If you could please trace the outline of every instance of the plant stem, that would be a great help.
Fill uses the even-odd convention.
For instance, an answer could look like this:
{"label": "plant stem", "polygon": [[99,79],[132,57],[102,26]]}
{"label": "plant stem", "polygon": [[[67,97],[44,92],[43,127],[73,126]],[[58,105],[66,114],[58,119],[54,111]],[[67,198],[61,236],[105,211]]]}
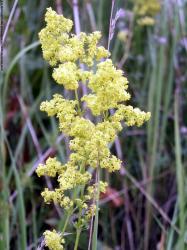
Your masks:
{"label": "plant stem", "polygon": [[98,229],[98,225],[99,209],[99,202],[100,190],[99,183],[100,179],[99,172],[99,165],[98,163],[97,174],[97,187],[96,202],[96,211],[95,215],[94,228],[92,240],[92,250],[97,250],[97,241]]}
{"label": "plant stem", "polygon": [[77,250],[78,248],[79,238],[80,240],[81,229],[77,229],[76,235],[76,239],[74,247],[74,250]]}
{"label": "plant stem", "polygon": [[75,95],[77,102],[78,112],[81,116],[81,111],[80,100],[79,99],[77,90],[75,90]]}
{"label": "plant stem", "polygon": [[62,235],[63,235],[66,229],[70,216],[72,211],[69,211],[66,218],[63,229],[62,230]]}

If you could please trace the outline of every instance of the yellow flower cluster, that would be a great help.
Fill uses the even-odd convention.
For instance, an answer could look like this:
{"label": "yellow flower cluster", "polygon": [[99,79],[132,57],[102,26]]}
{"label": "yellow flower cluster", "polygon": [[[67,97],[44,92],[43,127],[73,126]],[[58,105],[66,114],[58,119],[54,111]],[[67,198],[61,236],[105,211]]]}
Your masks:
{"label": "yellow flower cluster", "polygon": [[77,187],[81,185],[85,185],[89,182],[91,178],[91,174],[88,172],[81,173],[78,168],[78,166],[73,165],[70,160],[67,164],[63,165],[55,158],[48,158],[48,159],[45,164],[39,164],[38,168],[37,168],[36,172],[38,176],[46,175],[52,177],[56,177],[54,176],[58,175],[57,182],[59,183],[59,187],[52,191],[47,188],[42,192],[42,196],[44,197],[44,201],[49,204],[53,201],[54,203],[58,203],[61,207],[63,207],[68,210],[68,209],[74,205],[73,201],[69,197],[65,195],[65,191],[70,190]]}
{"label": "yellow flower cluster", "polygon": [[147,16],[140,18],[137,20],[138,25],[143,26],[152,26],[156,23],[155,22],[154,18]]}
{"label": "yellow flower cluster", "polygon": [[45,60],[49,61],[49,62],[52,66],[56,64],[59,59],[60,51],[62,54],[62,44],[66,43],[69,39],[68,31],[69,33],[72,28],[73,24],[74,23],[70,20],[65,18],[61,15],[57,15],[56,12],[49,8],[45,16],[45,20],[47,24],[45,28],[40,31],[39,35],[40,41],[42,45],[43,55]]}
{"label": "yellow flower cluster", "polygon": [[42,102],[40,107],[41,111],[43,111],[47,112],[48,116],[54,116],[56,115],[59,120],[60,124],[60,130],[68,134],[68,132],[74,119],[77,114],[76,108],[77,102],[76,100],[70,100],[64,99],[62,95],[58,94],[55,94],[51,100]]}
{"label": "yellow flower cluster", "polygon": [[70,34],[69,33],[72,28],[73,24],[71,20],[65,18],[61,15],[59,15],[54,11],[48,7],[45,19],[47,26],[39,32],[39,36],[42,47],[44,59],[48,61],[52,67],[53,66],[60,62],[60,63],[67,62],[75,62],[78,60],[83,63],[87,64],[88,66],[92,66],[95,60],[99,61],[100,59],[108,57],[110,54],[105,48],[101,46],[97,46],[98,43],[101,37],[101,32],[94,32],[89,35],[82,33],[78,36]]}
{"label": "yellow flower cluster", "polygon": [[66,89],[71,90],[76,90],[78,87],[78,82],[80,79],[78,74],[77,73],[77,67],[75,63],[71,62],[67,62],[63,64],[60,64],[58,68],[54,69],[53,77],[58,84],[63,84]]}
{"label": "yellow flower cluster", "polygon": [[127,30],[122,30],[118,32],[117,37],[120,41],[125,42],[127,41],[129,35],[129,31]]}
{"label": "yellow flower cluster", "polygon": [[150,112],[145,113],[147,112],[142,111],[138,108],[133,108],[132,106],[120,104],[119,106],[118,104],[118,109],[113,116],[110,117],[111,121],[115,122],[113,123],[119,122],[123,120],[126,124],[128,126],[134,126],[134,125],[138,126],[138,127],[143,125],[144,122],[149,120],[151,115]]}
{"label": "yellow flower cluster", "polygon": [[56,157],[54,158],[48,158],[46,162],[46,164],[39,164],[36,170],[36,172],[39,177],[43,175],[46,175],[51,177],[55,177],[57,173],[61,173],[62,169],[62,167],[61,163],[57,161]]}
{"label": "yellow flower cluster", "polygon": [[93,198],[94,196],[95,198],[95,191],[98,187],[99,188],[101,193],[105,193],[106,191],[107,186],[108,188],[108,183],[106,182],[100,181],[98,185],[98,183],[93,184],[95,185],[90,186],[87,188],[88,194],[89,196]]}
{"label": "yellow flower cluster", "polygon": [[161,5],[160,0],[148,0],[150,1],[144,0],[135,0],[135,4],[134,11],[137,16],[138,16],[138,20],[137,21],[139,25],[144,26],[150,26],[154,25],[155,21],[154,17],[158,14],[161,8]]}
{"label": "yellow flower cluster", "polygon": [[99,115],[106,111],[107,111],[112,108],[117,108],[118,103],[121,102],[126,101],[130,99],[130,94],[125,91],[128,87],[128,83],[127,79],[123,76],[123,72],[120,70],[116,70],[116,69],[113,65],[111,60],[107,58],[107,60],[98,64],[96,73],[91,75],[89,79],[88,87],[92,90],[92,94],[86,95],[82,97],[82,101],[86,101],[87,105],[91,110],[94,116],[95,115]]}
{"label": "yellow flower cluster", "polygon": [[63,246],[65,242],[63,238],[62,239],[62,235],[58,233],[54,230],[52,231],[47,230],[44,232],[45,242],[45,246],[46,246],[51,250],[64,250],[64,247]]}
{"label": "yellow flower cluster", "polygon": [[[39,35],[44,57],[54,67],[53,76],[54,80],[68,90],[76,97],[72,100],[64,98],[61,94],[55,94],[51,100],[42,102],[40,107],[41,111],[45,111],[50,116],[55,116],[59,122],[59,130],[70,137],[70,148],[71,152],[68,162],[65,164],[60,163],[56,158],[48,158],[45,164],[39,164],[36,172],[39,177],[45,175],[55,178],[58,185],[52,190],[45,188],[42,195],[46,203],[56,202],[62,207],[69,212],[77,212],[79,217],[75,225],[76,228],[80,228],[86,225],[94,214],[96,209],[95,203],[90,201],[95,201],[98,196],[96,191],[105,192],[107,184],[101,181],[91,185],[92,176],[88,169],[93,168],[97,169],[103,168],[111,172],[119,170],[121,166],[121,160],[110,153],[109,144],[114,142],[116,136],[121,129],[123,120],[127,126],[131,126],[135,125],[140,126],[150,118],[150,112],[146,113],[137,108],[125,104],[130,98],[128,91],[128,81],[121,70],[116,69],[113,64],[111,59],[108,58],[110,54],[104,47],[97,45],[101,37],[101,32],[94,32],[90,34],[81,33],[77,36],[69,33],[72,27],[72,21],[56,14],[57,13],[48,7],[45,20],[47,24],[45,28],[41,31]],[[45,242],[49,249],[63,249],[64,239],[55,231],[45,231]],[[79,86],[80,82],[84,84],[89,88],[89,94],[80,97]],[[85,112],[89,109],[93,116],[91,120],[85,117]],[[79,65],[80,63],[85,64],[82,69]],[[113,109],[113,115],[110,115],[110,109]],[[100,122],[94,122],[94,117]]]}
{"label": "yellow flower cluster", "polygon": [[[107,124],[100,123],[95,125],[90,121],[84,118],[77,118],[72,126],[72,130],[69,134],[75,138],[70,141],[70,149],[74,152],[70,156],[70,160],[76,164],[87,166],[90,166],[94,168],[100,167],[107,168],[107,165],[104,164],[104,162],[110,161],[111,157],[110,151],[107,144],[111,141],[111,133],[114,140],[115,134],[115,130],[111,127],[105,125]],[[120,165],[118,161],[116,161],[115,168],[108,168],[109,172],[110,171],[120,170]],[[104,125],[108,130],[108,135],[104,129]]]}

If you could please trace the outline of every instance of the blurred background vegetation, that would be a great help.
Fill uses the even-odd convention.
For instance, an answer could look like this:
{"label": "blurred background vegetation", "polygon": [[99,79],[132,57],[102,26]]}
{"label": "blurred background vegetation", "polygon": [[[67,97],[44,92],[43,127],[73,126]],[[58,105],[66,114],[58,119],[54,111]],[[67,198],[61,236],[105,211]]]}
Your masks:
{"label": "blurred background vegetation", "polygon": [[[187,183],[186,179],[187,155],[187,43],[187,0],[161,0],[160,7],[155,13],[138,13],[137,8],[139,2],[144,2],[144,6],[154,0],[145,1],[141,0],[86,0],[72,1],[59,0],[53,1],[37,1],[27,0],[13,1],[3,0],[4,39],[3,64],[4,69],[0,74],[0,250],[17,249],[23,250],[40,249],[41,238],[44,230],[52,227],[60,228],[63,222],[63,213],[57,206],[44,204],[40,193],[46,184],[50,188],[53,184],[49,178],[38,178],[34,172],[37,165],[49,156],[56,155],[65,163],[68,153],[67,139],[59,134],[56,121],[39,111],[39,105],[42,100],[49,99],[53,93],[62,91],[54,82],[51,77],[51,69],[42,57],[41,48],[38,42],[38,33],[44,25],[44,15],[47,7],[52,7],[59,13],[63,13],[66,17],[74,19],[76,9],[79,13],[81,31],[88,32],[99,30],[103,33],[102,45],[107,46],[110,39],[110,52],[115,65],[123,70],[128,78],[134,105],[152,113],[152,118],[143,128],[125,128],[113,146],[111,150],[123,160],[124,165],[121,172],[109,175],[103,171],[103,179],[109,180],[109,187],[106,194],[101,196],[100,203],[99,232],[98,238],[99,242],[98,249],[153,250],[182,250],[187,249]],[[80,249],[87,249],[88,237],[88,231],[81,236]],[[73,249],[71,244],[74,240],[74,235],[67,235],[68,249]],[[153,21],[152,25],[143,25],[142,22],[149,24]]]}

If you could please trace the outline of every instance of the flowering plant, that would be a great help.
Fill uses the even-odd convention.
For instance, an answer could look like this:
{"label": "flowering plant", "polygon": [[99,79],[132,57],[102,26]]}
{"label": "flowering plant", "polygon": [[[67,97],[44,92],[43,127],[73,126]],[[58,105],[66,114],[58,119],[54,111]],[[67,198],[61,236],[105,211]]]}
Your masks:
{"label": "flowering plant", "polygon": [[155,24],[155,20],[154,18],[159,12],[161,8],[161,0],[148,0],[150,1],[144,0],[136,0],[135,3],[134,7],[134,11],[137,17],[137,23],[142,26],[151,26]]}
{"label": "flowering plant", "polygon": [[[72,92],[74,99],[70,100],[59,94],[55,94],[51,100],[42,102],[40,108],[50,116],[55,116],[59,121],[59,131],[70,137],[70,147],[71,153],[66,164],[62,164],[56,157],[52,158],[48,158],[45,164],[39,164],[36,172],[39,177],[45,175],[56,179],[58,184],[53,191],[47,188],[41,193],[46,203],[54,202],[60,205],[67,213],[67,217],[61,233],[47,230],[44,234],[45,238],[45,245],[52,250],[57,250],[64,249],[65,245],[64,233],[72,214],[77,214],[77,219],[74,225],[76,231],[75,250],[77,249],[80,235],[83,228],[87,227],[90,220],[95,216],[95,227],[97,230],[98,202],[100,192],[104,192],[107,186],[107,182],[102,182],[99,177],[99,170],[102,168],[112,172],[120,169],[122,161],[110,153],[109,144],[113,142],[118,134],[122,129],[122,121],[128,126],[136,125],[140,126],[150,118],[150,112],[146,113],[138,108],[134,108],[126,103],[130,98],[128,91],[128,81],[121,70],[116,69],[111,61],[109,52],[103,47],[97,45],[101,37],[101,32],[94,32],[90,34],[81,33],[76,35],[70,33],[73,25],[72,21],[57,13],[50,8],[48,8],[45,16],[46,26],[39,34],[41,44],[44,58],[54,68],[52,76],[57,84],[61,85],[67,90]],[[80,85],[83,84],[88,88],[89,93],[81,94]],[[89,169],[95,170],[96,174],[96,180],[93,184],[93,175]],[[113,114],[109,113],[112,108]]]}

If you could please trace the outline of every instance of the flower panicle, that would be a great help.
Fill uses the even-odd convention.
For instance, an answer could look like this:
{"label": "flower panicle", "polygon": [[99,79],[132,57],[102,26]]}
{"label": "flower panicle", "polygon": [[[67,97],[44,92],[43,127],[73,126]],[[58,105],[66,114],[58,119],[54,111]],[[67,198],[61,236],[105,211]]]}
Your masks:
{"label": "flower panicle", "polygon": [[[77,228],[82,228],[86,226],[94,215],[96,208],[95,201],[97,197],[96,189],[105,192],[108,183],[100,182],[93,184],[93,178],[90,169],[96,169],[103,168],[110,172],[118,171],[121,166],[121,160],[111,153],[109,148],[109,144],[113,143],[117,135],[122,129],[122,121],[128,126],[140,126],[150,119],[150,113],[142,111],[127,104],[131,97],[128,91],[128,81],[121,70],[117,69],[110,58],[110,52],[98,44],[101,37],[101,33],[97,31],[90,34],[82,33],[76,35],[71,33],[73,25],[72,21],[57,13],[48,7],[45,17],[46,27],[40,31],[39,36],[42,48],[44,58],[50,65],[54,67],[52,76],[55,82],[71,93],[74,99],[68,99],[60,94],[54,94],[51,100],[42,102],[40,106],[40,110],[46,112],[48,116],[55,116],[59,123],[59,131],[70,137],[70,146],[71,153],[67,162],[63,164],[55,157],[51,157],[46,160],[45,164],[39,164],[36,172],[38,176],[48,176],[55,179],[56,187],[51,190],[46,187],[41,194],[47,204],[53,202],[57,204],[68,212],[77,214],[78,219],[74,225]],[[46,246],[50,249],[60,250],[64,248],[65,241],[62,235],[53,230],[44,232]],[[84,83],[89,90],[89,94],[80,96],[79,85]],[[90,120],[83,115],[88,109],[94,118]],[[99,122],[94,122],[96,116]],[[112,108],[113,114],[109,115]]]}

